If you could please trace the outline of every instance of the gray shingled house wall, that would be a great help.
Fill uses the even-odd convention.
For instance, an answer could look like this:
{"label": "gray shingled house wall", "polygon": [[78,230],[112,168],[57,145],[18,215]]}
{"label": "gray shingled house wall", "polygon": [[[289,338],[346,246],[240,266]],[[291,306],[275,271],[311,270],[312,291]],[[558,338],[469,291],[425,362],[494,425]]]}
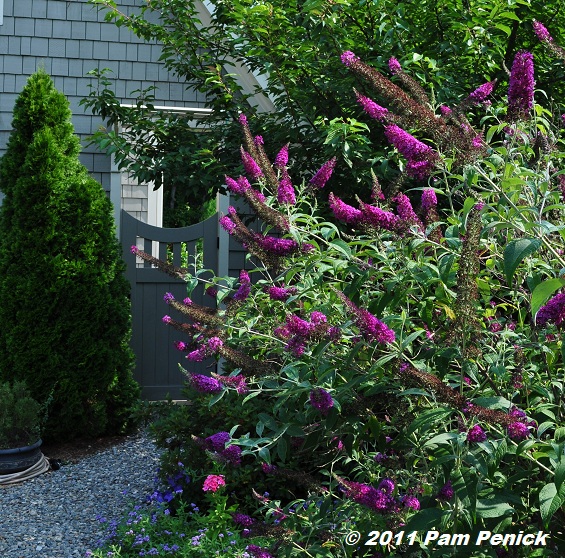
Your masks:
{"label": "gray shingled house wall", "polygon": [[[3,2],[3,21],[0,27],[0,156],[4,153],[11,126],[13,106],[28,77],[41,66],[53,77],[56,87],[66,95],[70,101],[75,129],[83,144],[82,162],[109,193],[111,180],[111,159],[93,146],[87,146],[86,137],[103,124],[101,120],[86,112],[78,103],[89,94],[88,85],[95,81],[85,74],[93,68],[111,68],[115,94],[125,103],[133,103],[132,91],[156,85],[156,105],[183,107],[204,107],[204,96],[187,90],[184,84],[167,72],[162,63],[158,62],[161,51],[160,45],[143,42],[126,29],[104,21],[103,14],[85,0],[0,0],[0,10]],[[133,13],[145,0],[118,0],[117,4],[125,13]]]}

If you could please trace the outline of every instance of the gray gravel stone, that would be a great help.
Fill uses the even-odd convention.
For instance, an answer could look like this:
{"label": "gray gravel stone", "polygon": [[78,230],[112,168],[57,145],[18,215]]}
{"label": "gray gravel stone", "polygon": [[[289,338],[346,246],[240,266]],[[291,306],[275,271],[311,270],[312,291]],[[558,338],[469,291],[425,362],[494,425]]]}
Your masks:
{"label": "gray gravel stone", "polygon": [[101,515],[109,520],[119,520],[132,503],[141,501],[154,490],[154,478],[158,465],[160,453],[146,434],[141,433],[127,439],[123,444],[85,458],[76,464],[63,465],[60,470],[46,473],[17,485],[0,487],[0,557],[5,558],[73,558],[84,557],[87,550],[93,550],[105,533],[105,527],[96,517]]}

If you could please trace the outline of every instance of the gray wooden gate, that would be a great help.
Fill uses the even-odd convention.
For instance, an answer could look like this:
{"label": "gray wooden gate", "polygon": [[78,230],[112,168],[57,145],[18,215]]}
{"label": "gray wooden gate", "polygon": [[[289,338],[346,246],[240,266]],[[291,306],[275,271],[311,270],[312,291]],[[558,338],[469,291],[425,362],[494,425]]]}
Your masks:
{"label": "gray wooden gate", "polygon": [[[131,345],[136,357],[135,378],[142,387],[142,398],[150,400],[161,400],[169,396],[175,399],[182,398],[181,391],[185,378],[178,368],[180,362],[185,369],[195,373],[208,374],[215,369],[215,361],[211,359],[202,363],[192,363],[183,358],[183,354],[174,347],[174,340],[186,341],[186,337],[180,332],[162,322],[163,315],[169,314],[175,319],[183,321],[182,315],[173,310],[164,302],[163,297],[166,292],[171,292],[177,300],[182,300],[187,296],[186,285],[182,280],[176,280],[136,257],[131,251],[132,245],[162,260],[167,260],[179,267],[187,258],[190,266],[194,264],[194,257],[198,258],[199,267],[212,270],[214,274],[226,274],[218,264],[222,258],[219,249],[218,218],[217,214],[200,223],[187,227],[175,229],[160,228],[141,222],[122,210],[121,217],[121,233],[124,257],[127,267],[126,273],[131,285],[132,331]],[[215,300],[204,293],[203,285],[199,285],[191,294],[190,298],[197,303],[215,308]]]}
{"label": "gray wooden gate", "polygon": [[[171,292],[178,301],[186,297],[186,284],[181,280],[176,280],[141,260],[131,253],[132,244],[161,260],[168,260],[179,267],[187,255],[191,265],[195,254],[200,254],[199,268],[210,269],[214,275],[237,277],[241,269],[252,269],[254,264],[246,259],[246,250],[218,224],[220,215],[227,214],[229,204],[233,203],[242,217],[253,219],[253,213],[241,200],[235,201],[227,195],[218,195],[217,202],[218,213],[202,222],[188,227],[171,229],[152,226],[142,222],[121,210],[120,235],[124,259],[127,266],[126,274],[131,286],[132,328],[132,338],[131,345],[136,357],[135,378],[142,387],[142,397],[147,400],[163,400],[168,395],[174,399],[183,398],[181,392],[185,378],[178,368],[179,363],[189,371],[208,375],[216,369],[216,361],[210,359],[202,363],[190,363],[174,346],[174,340],[187,341],[186,336],[162,322],[162,317],[167,314],[182,322],[182,316],[167,306],[163,299],[165,292]],[[215,300],[205,294],[200,284],[189,296],[194,302],[215,308]],[[257,220],[248,225],[255,230],[261,230],[261,225]],[[258,277],[252,275],[252,281]]]}

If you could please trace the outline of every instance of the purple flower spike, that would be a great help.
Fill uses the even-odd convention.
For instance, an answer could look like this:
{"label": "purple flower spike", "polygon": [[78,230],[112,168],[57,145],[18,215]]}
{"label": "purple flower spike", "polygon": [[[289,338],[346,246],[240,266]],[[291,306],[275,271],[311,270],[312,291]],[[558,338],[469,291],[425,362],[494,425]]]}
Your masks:
{"label": "purple flower spike", "polygon": [[277,169],[282,169],[286,167],[288,163],[289,157],[288,149],[290,148],[288,143],[284,146],[283,146],[275,158],[274,165]]}
{"label": "purple flower spike", "polygon": [[296,202],[296,194],[289,177],[285,175],[280,181],[277,190],[277,200],[279,204],[287,204],[294,205]]}
{"label": "purple flower spike", "polygon": [[439,491],[437,496],[437,500],[442,501],[447,501],[451,500],[454,496],[455,494],[451,481],[448,481]]}
{"label": "purple flower spike", "polygon": [[336,163],[336,157],[333,157],[328,161],[322,165],[322,166],[316,173],[309,182],[314,188],[323,188],[331,176],[335,167]]}
{"label": "purple flower spike", "polygon": [[370,117],[379,121],[385,120],[389,112],[386,108],[379,105],[372,100],[368,97],[364,96],[357,92],[356,93],[357,100],[364,110]]}
{"label": "purple flower spike", "polygon": [[316,388],[311,391],[309,397],[311,405],[316,409],[323,415],[326,415],[329,411],[334,405],[334,402],[331,396],[327,391],[322,388]]}
{"label": "purple flower spike", "polygon": [[552,298],[543,306],[539,310],[536,317],[536,324],[543,328],[548,322],[553,322],[556,326],[560,326],[565,320],[565,293],[560,293]]}
{"label": "purple flower spike", "polygon": [[403,70],[399,62],[395,57],[391,57],[388,62],[388,65],[391,72],[394,76],[395,75]]}
{"label": "purple flower spike", "polygon": [[533,56],[530,52],[524,51],[519,51],[516,55],[514,59],[511,71],[508,93],[508,118],[512,121],[522,118],[527,118],[533,106],[535,81],[534,80],[534,71]]}
{"label": "purple flower spike", "polygon": [[234,233],[236,226],[234,222],[227,216],[222,216],[219,220],[219,222],[222,228],[227,231],[230,235]]}
{"label": "purple flower spike", "polygon": [[345,51],[341,56],[341,62],[347,67],[349,67],[357,61],[359,61],[359,59],[353,52],[349,51]]}
{"label": "purple flower spike", "polygon": [[240,177],[237,181],[230,177],[226,175],[225,178],[225,182],[227,186],[230,191],[237,194],[242,195],[249,189],[251,188],[251,186],[245,177]]}
{"label": "purple flower spike", "polygon": [[420,503],[417,497],[416,497],[412,495],[407,495],[402,498],[402,502],[405,507],[410,509],[419,510],[420,508]]}
{"label": "purple flower spike", "polygon": [[206,376],[198,374],[189,374],[189,381],[192,387],[197,391],[201,393],[206,393],[213,394],[220,393],[223,388],[221,383],[217,380],[213,378]]}
{"label": "purple flower spike", "polygon": [[263,172],[259,166],[250,154],[241,147],[241,155],[246,174],[248,174],[252,180],[256,180],[263,176]]}
{"label": "purple flower spike", "polygon": [[339,220],[349,224],[354,224],[360,221],[363,216],[363,212],[345,203],[339,198],[330,193],[329,198],[329,205],[335,216]]}
{"label": "purple flower spike", "polygon": [[245,114],[241,113],[239,116],[238,120],[241,125],[243,126],[247,126],[248,123],[247,118]]}
{"label": "purple flower spike", "polygon": [[229,433],[224,431],[221,431],[206,438],[204,441],[206,448],[212,451],[218,452],[225,449],[225,444],[231,440],[231,437]]}
{"label": "purple flower spike", "polygon": [[468,430],[467,435],[467,440],[470,442],[484,442],[487,438],[486,434],[480,425],[476,424]]}
{"label": "purple flower spike", "polygon": [[536,20],[533,20],[533,26],[534,32],[539,40],[546,43],[553,42],[553,38],[550,34],[545,26],[540,22]]}
{"label": "purple flower spike", "polygon": [[394,491],[395,487],[395,482],[388,478],[384,478],[380,483],[378,487],[381,490],[387,494],[391,494]]}
{"label": "purple flower spike", "polygon": [[435,191],[431,188],[427,188],[423,190],[421,197],[421,203],[422,209],[426,214],[433,208],[437,207],[437,197]]}
{"label": "purple flower spike", "polygon": [[452,110],[451,108],[445,105],[441,105],[440,107],[440,111],[442,115],[442,116],[447,117],[451,115],[453,111]]}
{"label": "purple flower spike", "polygon": [[496,84],[496,80],[493,80],[482,85],[476,89],[468,96],[468,100],[473,103],[477,104],[485,101],[489,95],[491,95],[494,88]]}
{"label": "purple flower spike", "polygon": [[233,297],[235,301],[236,300],[240,300],[240,301],[244,300],[249,296],[251,289],[251,283],[249,275],[247,271],[241,269],[239,278],[240,284],[238,290]]}
{"label": "purple flower spike", "polygon": [[515,422],[508,425],[507,429],[509,437],[513,440],[518,441],[524,440],[530,436],[530,432],[527,425],[521,422]]}
{"label": "purple flower spike", "polygon": [[432,148],[421,142],[407,132],[396,125],[392,124],[385,127],[385,135],[390,143],[407,159],[407,163],[406,170],[408,174],[416,178],[422,179],[429,175],[437,163],[439,158]]}

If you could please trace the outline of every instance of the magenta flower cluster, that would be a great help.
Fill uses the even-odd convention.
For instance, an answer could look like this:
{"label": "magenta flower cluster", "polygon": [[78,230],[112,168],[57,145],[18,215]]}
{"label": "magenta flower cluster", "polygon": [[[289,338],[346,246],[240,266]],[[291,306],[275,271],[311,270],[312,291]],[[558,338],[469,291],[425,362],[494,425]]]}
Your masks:
{"label": "magenta flower cluster", "polygon": [[349,67],[356,62],[360,60],[352,51],[347,51],[343,52],[340,58],[341,58],[341,62],[347,67]]}
{"label": "magenta flower cluster", "polygon": [[265,289],[269,295],[270,299],[280,301],[285,301],[291,296],[296,295],[297,291],[296,287],[283,287],[272,286]]}
{"label": "magenta flower cluster", "polygon": [[303,355],[307,342],[325,337],[334,340],[340,336],[340,328],[328,326],[327,317],[321,312],[315,311],[310,314],[310,321],[305,320],[296,315],[287,315],[285,324],[275,328],[274,334],[279,337],[287,340],[286,350],[297,356]]}
{"label": "magenta flower cluster", "polygon": [[310,392],[309,399],[311,405],[323,415],[327,415],[329,411],[334,405],[334,401],[330,394],[326,390],[322,388],[315,388]]}
{"label": "magenta flower cluster", "polygon": [[542,327],[546,326],[548,322],[552,322],[557,326],[561,326],[565,319],[565,293],[560,293],[553,297],[543,306],[539,310],[536,316],[536,323]]}
{"label": "magenta flower cluster", "polygon": [[232,298],[235,300],[242,301],[246,299],[249,295],[251,290],[251,282],[249,274],[245,269],[240,271],[239,279],[240,285],[237,291]]}
{"label": "magenta flower cluster", "polygon": [[277,189],[277,200],[279,204],[287,204],[294,205],[296,202],[296,197],[295,190],[288,175],[285,170],[283,176],[280,180]]}
{"label": "magenta flower cluster", "polygon": [[467,440],[470,442],[483,442],[487,440],[487,435],[479,424],[476,424],[470,428],[467,433]]}
{"label": "magenta flower cluster", "polygon": [[336,157],[332,157],[329,161],[325,162],[322,166],[309,181],[310,185],[314,188],[320,189],[323,188],[331,176],[335,167],[336,163]]}
{"label": "magenta flower cluster", "polygon": [[540,41],[548,43],[553,42],[553,38],[550,34],[546,27],[540,22],[536,20],[533,20],[533,26],[534,32]]}
{"label": "magenta flower cluster", "polygon": [[496,84],[496,80],[485,83],[473,91],[468,97],[468,99],[471,103],[478,104],[487,100],[487,99],[492,93]]}
{"label": "magenta flower cluster", "polygon": [[200,374],[188,373],[188,379],[189,383],[197,392],[207,394],[213,394],[220,393],[223,389],[222,383],[218,380],[214,378]]}
{"label": "magenta flower cluster", "polygon": [[363,109],[370,117],[379,121],[384,121],[389,113],[388,109],[381,106],[368,97],[362,95],[356,91],[356,95],[358,103],[362,106]]}
{"label": "magenta flower cluster", "polygon": [[427,177],[435,167],[439,160],[437,153],[431,148],[395,124],[391,124],[385,127],[385,135],[388,141],[407,159],[406,170],[409,175],[419,179]]}
{"label": "magenta flower cluster", "polygon": [[219,490],[223,486],[225,486],[225,479],[223,475],[208,475],[203,484],[202,490],[206,492],[215,492]]}
{"label": "magenta flower cluster", "polygon": [[425,230],[422,223],[414,211],[410,201],[408,197],[404,193],[399,193],[391,200],[396,202],[397,206],[396,210],[400,219],[406,223],[411,225],[416,224],[421,230]]}
{"label": "magenta flower cluster", "polygon": [[263,172],[257,163],[249,153],[242,148],[241,149],[241,154],[242,160],[246,174],[253,180],[257,180],[264,176]]}
{"label": "magenta flower cluster", "polygon": [[437,197],[433,188],[427,188],[422,191],[421,198],[421,204],[422,210],[426,215],[431,209],[435,209],[437,206]]}
{"label": "magenta flower cluster", "polygon": [[448,501],[453,498],[455,494],[451,481],[447,481],[442,487],[439,491],[436,497],[438,501]]}
{"label": "magenta flower cluster", "polygon": [[519,51],[515,56],[511,70],[508,92],[508,119],[515,120],[528,117],[533,106],[535,81],[534,80],[534,71],[533,56],[530,52],[524,51]]}
{"label": "magenta flower cluster", "polygon": [[399,62],[395,57],[391,57],[388,62],[389,69],[393,75],[395,75],[402,71],[402,68]]}
{"label": "magenta flower cluster", "polygon": [[388,344],[394,342],[395,338],[395,332],[378,319],[367,310],[358,308],[351,300],[342,293],[337,292],[338,295],[346,305],[361,333],[367,341],[376,341],[377,343]]}

